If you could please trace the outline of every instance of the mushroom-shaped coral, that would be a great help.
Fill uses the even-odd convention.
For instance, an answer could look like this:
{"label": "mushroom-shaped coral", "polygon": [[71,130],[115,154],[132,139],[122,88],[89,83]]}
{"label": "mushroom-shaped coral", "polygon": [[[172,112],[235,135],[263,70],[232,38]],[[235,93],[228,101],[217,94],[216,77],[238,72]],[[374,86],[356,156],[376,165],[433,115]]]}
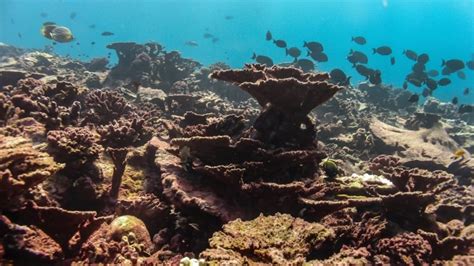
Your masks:
{"label": "mushroom-shaped coral", "polygon": [[244,262],[255,263],[263,263],[284,265],[287,264],[302,264],[312,252],[323,251],[334,237],[334,232],[320,224],[307,222],[301,219],[292,217],[291,215],[277,213],[273,216],[265,216],[261,215],[255,219],[250,221],[243,221],[238,219],[223,226],[223,230],[215,233],[209,241],[211,247],[199,255],[207,261],[228,264],[226,263],[242,265]]}
{"label": "mushroom-shaped coral", "polygon": [[243,90],[253,96],[264,109],[255,122],[254,127],[257,131],[259,140],[273,144],[280,145],[287,143],[295,144],[299,146],[307,146],[311,144],[315,136],[314,125],[307,116],[310,111],[319,105],[330,99],[334,94],[344,88],[339,86],[329,83],[330,76],[326,73],[305,73],[299,69],[287,67],[276,67],[268,68],[262,65],[251,65],[247,64],[243,70],[218,70],[213,72],[210,77],[217,79],[231,82],[236,84]]}
{"label": "mushroom-shaped coral", "polygon": [[72,162],[79,162],[82,164],[93,161],[98,158],[99,155],[103,148],[98,144],[99,136],[86,128],[78,127],[68,127],[63,130],[57,130],[48,132],[47,139],[50,153],[54,155],[56,161],[65,163]]}

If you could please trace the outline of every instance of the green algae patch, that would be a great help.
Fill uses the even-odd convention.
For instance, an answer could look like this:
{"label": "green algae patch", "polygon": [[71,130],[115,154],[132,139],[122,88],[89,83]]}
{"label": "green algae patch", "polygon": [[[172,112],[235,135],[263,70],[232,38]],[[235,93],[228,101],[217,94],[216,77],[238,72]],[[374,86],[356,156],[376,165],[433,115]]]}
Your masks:
{"label": "green algae patch", "polygon": [[322,249],[334,238],[334,232],[320,224],[308,222],[299,218],[295,218],[287,214],[278,214],[271,216],[265,216],[261,215],[255,219],[250,221],[235,220],[225,225],[221,231],[215,233],[209,242],[211,248],[201,253],[201,257],[206,259],[206,261],[216,261],[222,263],[236,263],[240,264],[245,262],[262,263],[270,263],[283,265],[296,263],[300,264],[306,261],[306,257],[311,253],[317,252],[317,250]]}

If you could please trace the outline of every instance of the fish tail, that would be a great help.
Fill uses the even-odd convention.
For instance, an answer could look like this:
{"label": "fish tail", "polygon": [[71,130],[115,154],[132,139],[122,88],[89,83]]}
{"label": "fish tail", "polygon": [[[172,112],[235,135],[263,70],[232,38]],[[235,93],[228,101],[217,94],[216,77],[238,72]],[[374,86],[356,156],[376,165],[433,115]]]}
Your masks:
{"label": "fish tail", "polygon": [[251,58],[252,59],[256,59],[256,53],[254,52]]}
{"label": "fish tail", "polygon": [[310,56],[311,55],[310,51],[307,51],[307,56]]}
{"label": "fish tail", "polygon": [[373,54],[376,54],[377,52],[376,48],[373,48]]}
{"label": "fish tail", "polygon": [[354,37],[352,35],[351,40],[352,41],[354,41]]}
{"label": "fish tail", "polygon": [[304,41],[303,47],[307,47],[307,43],[308,42]]}
{"label": "fish tail", "polygon": [[442,65],[440,66],[445,66],[446,64],[445,60],[443,58],[442,61]]}
{"label": "fish tail", "polygon": [[352,68],[355,68],[356,66],[355,62],[352,66]]}
{"label": "fish tail", "polygon": [[288,48],[285,48],[286,55],[288,55]]}

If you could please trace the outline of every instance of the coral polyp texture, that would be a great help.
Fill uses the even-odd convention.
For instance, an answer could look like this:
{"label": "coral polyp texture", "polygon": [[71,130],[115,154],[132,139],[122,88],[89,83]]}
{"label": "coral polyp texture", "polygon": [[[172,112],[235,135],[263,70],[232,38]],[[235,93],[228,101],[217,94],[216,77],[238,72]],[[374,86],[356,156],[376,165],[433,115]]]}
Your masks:
{"label": "coral polyp texture", "polygon": [[205,67],[175,51],[166,51],[160,43],[109,43],[108,48],[117,51],[118,63],[110,69],[108,59],[100,58],[85,62],[40,51],[25,50],[0,44],[0,242],[0,264],[127,264],[289,265],[471,265],[473,260],[474,230],[473,164],[474,128],[468,114],[461,115],[432,99],[418,108],[407,102],[411,95],[405,90],[392,89],[383,84],[351,86],[348,82],[334,82],[336,76],[317,71],[301,71],[294,62],[270,67],[251,63],[238,70],[221,63]]}

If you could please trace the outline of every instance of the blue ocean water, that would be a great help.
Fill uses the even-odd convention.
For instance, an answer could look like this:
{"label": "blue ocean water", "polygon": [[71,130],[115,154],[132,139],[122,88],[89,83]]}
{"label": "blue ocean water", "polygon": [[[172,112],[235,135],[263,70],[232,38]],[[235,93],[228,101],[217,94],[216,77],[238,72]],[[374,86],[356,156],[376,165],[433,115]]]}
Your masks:
{"label": "blue ocean water", "polygon": [[[401,53],[406,49],[412,49],[419,54],[426,53],[431,57],[426,68],[441,70],[442,59],[461,59],[465,61],[474,59],[474,0],[274,0],[157,0],[153,1],[125,0],[0,0],[0,42],[26,48],[42,48],[52,42],[40,35],[39,29],[46,20],[69,27],[73,32],[76,39],[73,43],[54,45],[55,53],[77,57],[85,53],[89,58],[80,57],[86,61],[93,57],[106,56],[109,51],[105,46],[111,42],[126,41],[144,42],[153,41],[161,43],[169,50],[178,50],[186,57],[192,58],[206,65],[222,61],[234,67],[240,67],[245,63],[251,62],[252,53],[269,56],[277,63],[291,61],[284,50],[265,40],[265,34],[269,29],[275,38],[285,40],[288,44],[302,49],[303,41],[318,41],[324,45],[330,61],[316,65],[319,70],[328,71],[334,68],[340,68],[353,77],[353,84],[364,79],[353,70],[346,58],[350,48],[364,52],[369,56],[369,66],[381,70],[383,82],[400,88],[413,63]],[[455,73],[448,77],[453,81],[449,86],[437,88],[433,96],[448,101],[456,95],[462,103],[474,103],[473,93],[465,96],[461,92],[467,87],[474,89],[474,71],[465,68],[466,80],[460,80]],[[397,63],[391,67],[390,56],[372,55],[372,48],[383,45],[391,46]],[[364,47],[351,42],[351,36],[362,35],[368,40]],[[216,43],[202,37],[207,31],[220,39]],[[194,41],[198,43],[197,47],[186,46],[185,41]],[[114,32],[113,36],[100,36],[103,31]],[[422,89],[410,85],[410,90],[420,93]],[[72,12],[76,13],[75,19],[69,18]],[[93,23],[96,27],[91,29]]]}

